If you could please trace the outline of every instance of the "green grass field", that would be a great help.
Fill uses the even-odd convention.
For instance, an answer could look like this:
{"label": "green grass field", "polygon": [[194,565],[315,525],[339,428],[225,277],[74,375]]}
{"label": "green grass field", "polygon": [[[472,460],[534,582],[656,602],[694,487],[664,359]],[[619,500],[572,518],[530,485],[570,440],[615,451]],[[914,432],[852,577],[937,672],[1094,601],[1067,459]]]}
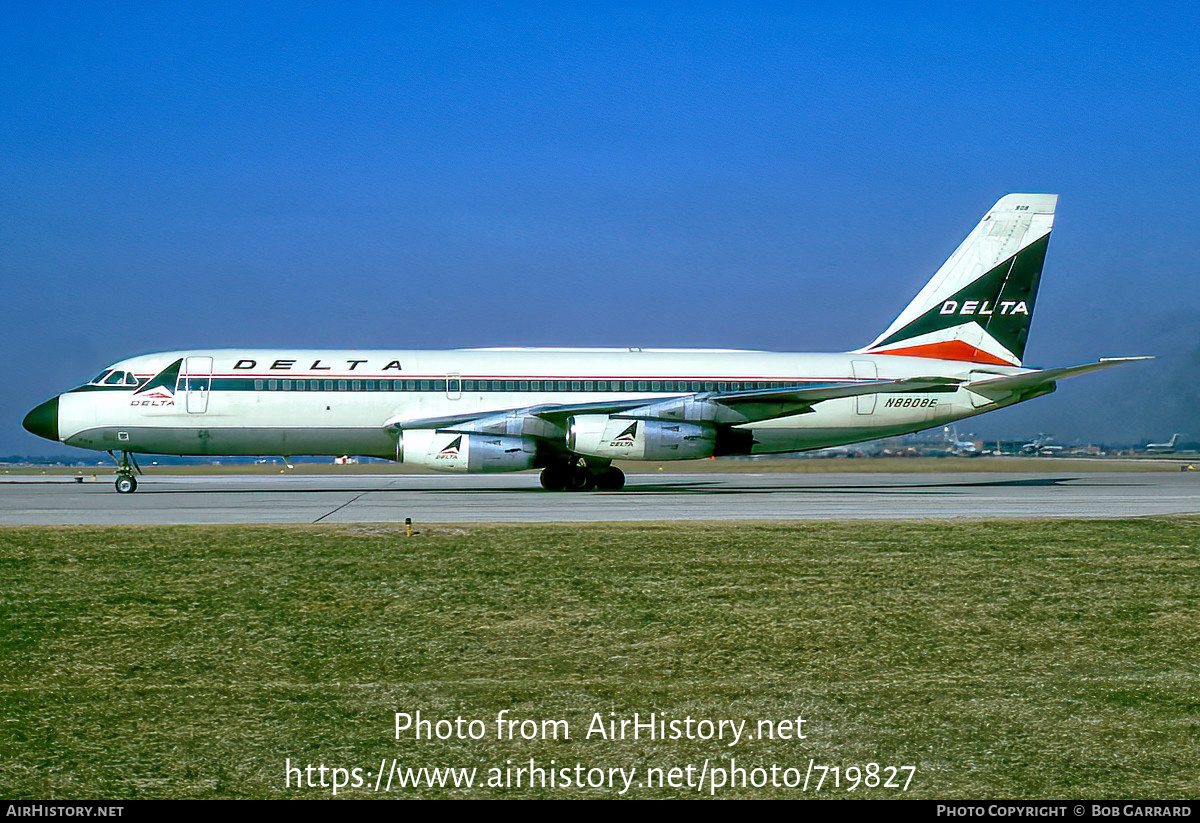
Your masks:
{"label": "green grass field", "polygon": [[[325,797],[333,788],[288,788],[285,765],[359,769],[360,788],[341,787],[337,797],[616,797],[616,788],[408,788],[374,792],[380,766],[477,768],[476,784],[532,761],[549,770],[634,769],[637,781],[678,768],[678,787],[634,785],[625,797],[710,796],[714,771],[700,791],[684,786],[688,768],[742,766],[750,783],[774,766],[781,781],[809,776],[810,787],[724,785],[717,797],[1195,798],[1200,778],[1200,519],[1181,518],[1072,522],[669,524],[440,526],[410,539],[397,526],[315,527],[0,528],[4,590],[0,600],[0,795],[14,798]],[[672,720],[745,721],[746,740],[611,740],[585,735],[593,715],[620,720],[636,713]],[[478,720],[482,739],[395,740],[395,712],[419,712],[427,719]],[[827,778],[817,792],[819,767],[914,767],[908,791]],[[519,720],[566,721],[570,739],[497,739],[496,715]],[[759,720],[780,721],[803,716],[806,739],[758,739]]]}

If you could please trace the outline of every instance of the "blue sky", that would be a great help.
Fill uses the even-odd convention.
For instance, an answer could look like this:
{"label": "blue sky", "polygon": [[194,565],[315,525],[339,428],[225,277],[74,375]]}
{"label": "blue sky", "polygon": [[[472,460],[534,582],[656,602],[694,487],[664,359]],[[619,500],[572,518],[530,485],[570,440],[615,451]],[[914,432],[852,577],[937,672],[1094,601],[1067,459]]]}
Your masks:
{"label": "blue sky", "polygon": [[19,429],[24,411],[122,357],[146,351],[227,346],[438,348],[480,345],[726,346],[791,351],[839,351],[863,345],[885,327],[996,199],[1011,191],[1057,191],[1059,211],[1026,357],[1034,365],[1065,365],[1118,354],[1157,354],[1153,363],[1063,383],[1056,395],[974,421],[965,427],[990,437],[1049,431],[1065,439],[1164,440],[1175,430],[1199,437],[1200,303],[1196,227],[1200,222],[1200,9],[1193,5],[1045,4],[754,4],[229,4],[3,4],[0,31],[0,271],[4,300],[0,454],[62,452]]}

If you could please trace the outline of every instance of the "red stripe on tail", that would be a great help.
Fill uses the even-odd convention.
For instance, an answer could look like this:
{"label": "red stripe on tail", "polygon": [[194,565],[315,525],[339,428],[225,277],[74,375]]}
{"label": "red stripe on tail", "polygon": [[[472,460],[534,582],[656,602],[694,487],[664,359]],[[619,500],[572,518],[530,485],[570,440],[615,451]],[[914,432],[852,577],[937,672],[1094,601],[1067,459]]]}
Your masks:
{"label": "red stripe on tail", "polygon": [[903,348],[889,349],[885,351],[874,351],[870,353],[878,354],[919,357],[933,359],[959,361],[993,365],[1008,366],[1013,364],[960,340],[950,340]]}

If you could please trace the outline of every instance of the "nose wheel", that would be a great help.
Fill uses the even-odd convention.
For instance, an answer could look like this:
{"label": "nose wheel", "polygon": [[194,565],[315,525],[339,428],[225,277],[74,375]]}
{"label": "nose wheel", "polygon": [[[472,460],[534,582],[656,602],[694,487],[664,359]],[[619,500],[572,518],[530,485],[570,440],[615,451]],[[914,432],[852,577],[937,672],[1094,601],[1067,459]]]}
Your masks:
{"label": "nose wheel", "polygon": [[132,453],[125,451],[121,452],[121,457],[117,458],[111,450],[109,453],[117,463],[117,477],[114,484],[117,492],[121,494],[129,494],[135,492],[137,488],[136,474],[141,473],[141,469]]}

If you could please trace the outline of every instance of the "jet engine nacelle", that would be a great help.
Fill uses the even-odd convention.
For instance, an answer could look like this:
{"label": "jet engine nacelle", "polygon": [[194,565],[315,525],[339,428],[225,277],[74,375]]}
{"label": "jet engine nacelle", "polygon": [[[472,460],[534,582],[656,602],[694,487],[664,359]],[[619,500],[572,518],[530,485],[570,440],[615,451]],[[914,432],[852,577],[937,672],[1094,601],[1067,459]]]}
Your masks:
{"label": "jet engine nacelle", "polygon": [[568,448],[574,453],[602,458],[660,460],[705,458],[714,455],[716,432],[712,427],[693,423],[636,419],[617,419],[604,415],[578,415],[568,420]]}
{"label": "jet engine nacelle", "polygon": [[534,467],[536,452],[535,442],[529,438],[471,433],[450,433],[427,429],[414,429],[401,432],[397,445],[397,458],[398,462],[449,472],[501,472],[526,470]]}

